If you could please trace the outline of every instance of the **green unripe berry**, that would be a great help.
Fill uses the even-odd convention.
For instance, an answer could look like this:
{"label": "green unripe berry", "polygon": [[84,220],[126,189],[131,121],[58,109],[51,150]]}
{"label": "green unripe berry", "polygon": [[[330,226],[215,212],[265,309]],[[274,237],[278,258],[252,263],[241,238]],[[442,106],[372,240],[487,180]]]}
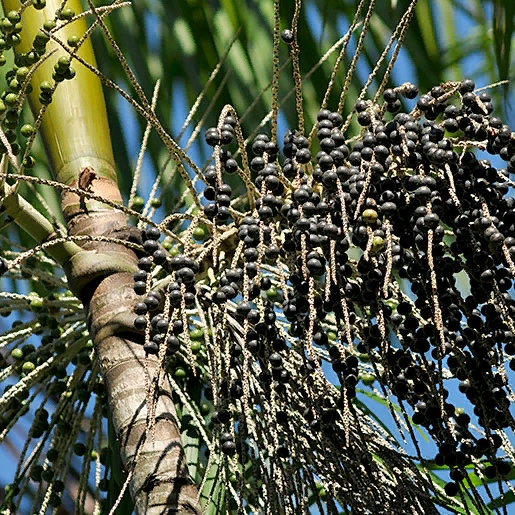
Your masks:
{"label": "green unripe berry", "polygon": [[162,203],[161,199],[157,198],[153,198],[151,202],[151,206],[156,209],[160,208],[162,204]]}
{"label": "green unripe berry", "polygon": [[364,373],[360,375],[360,378],[364,385],[368,386],[372,385],[375,381],[376,377],[372,374],[366,373]]}
{"label": "green unripe berry", "polygon": [[51,37],[41,31],[39,31],[35,36],[33,44],[34,48],[38,49],[41,48],[45,47],[45,45],[49,42],[50,38]]}
{"label": "green unripe berry", "polygon": [[33,53],[39,55],[37,56],[43,55],[46,51],[46,41],[39,39],[36,37],[33,42],[33,46],[32,51]]}
{"label": "green unripe berry", "polygon": [[48,81],[42,81],[40,84],[40,89],[42,92],[46,92],[48,93],[52,91],[52,84]]}
{"label": "green unripe berry", "polygon": [[13,130],[16,129],[17,125],[17,123],[19,122],[6,119],[3,122],[3,126],[7,129]]}
{"label": "green unripe berry", "polygon": [[375,223],[376,219],[377,221],[378,213],[373,209],[366,209],[363,213],[363,219],[366,223],[371,224]]}
{"label": "green unripe berry", "polygon": [[177,367],[175,370],[173,376],[174,374],[175,379],[182,379],[186,378],[187,374],[186,370],[182,367]]}
{"label": "green unripe berry", "polygon": [[41,39],[36,36],[36,37],[33,42],[33,47],[34,51],[38,52],[46,52],[46,47],[47,41]]}
{"label": "green unripe berry", "polygon": [[52,101],[52,96],[43,92],[42,92],[39,97],[39,102],[43,105],[49,105]]}
{"label": "green unripe berry", "polygon": [[15,66],[14,73],[15,75],[17,67],[21,67],[26,66],[26,54],[24,53],[16,53],[14,57],[14,62]]}
{"label": "green unripe berry", "polygon": [[200,351],[202,347],[202,345],[200,341],[192,341],[191,344],[191,349],[193,354],[198,354]]}
{"label": "green unripe berry", "polygon": [[72,9],[68,8],[64,8],[59,15],[59,19],[62,20],[70,20],[75,16],[75,12]]}
{"label": "green unripe berry", "polygon": [[267,297],[272,300],[278,297],[280,295],[275,287],[270,287],[266,292]]}
{"label": "green unripe berry", "polygon": [[21,85],[19,80],[15,78],[16,79],[12,79],[9,83],[9,87],[11,91],[16,93],[19,92]]}
{"label": "green unripe berry", "polygon": [[16,110],[12,109],[13,110],[8,110],[6,114],[6,120],[9,120],[7,121],[12,122],[17,123],[18,119],[18,114]]}
{"label": "green unripe berry", "polygon": [[27,374],[31,372],[36,368],[35,364],[29,361],[28,361],[24,363],[22,367],[22,371]]}
{"label": "green unripe berry", "polygon": [[46,20],[43,25],[44,30],[45,30],[48,32],[52,31],[56,26],[56,22],[54,20],[48,19],[50,20]]}
{"label": "green unripe berry", "polygon": [[6,40],[4,38],[0,38],[0,50],[2,50],[6,49],[7,45]]}
{"label": "green unripe berry", "polygon": [[6,34],[7,34],[11,33],[14,29],[14,25],[9,19],[5,18],[3,18],[0,22],[0,30]]}
{"label": "green unripe berry", "polygon": [[203,241],[208,237],[208,233],[207,232],[203,227],[196,227],[193,232],[193,238],[199,241]]}
{"label": "green unripe berry", "polygon": [[74,78],[76,74],[76,72],[74,68],[71,67],[67,69],[63,76],[66,80],[70,80]]}
{"label": "green unripe berry", "polygon": [[22,24],[19,22],[15,24],[13,32],[15,34],[20,34],[23,28]]}
{"label": "green unripe berry", "polygon": [[6,131],[5,134],[6,138],[9,143],[14,143],[16,140],[16,133],[12,131]]}
{"label": "green unripe berry", "polygon": [[35,9],[37,10],[41,10],[45,8],[46,6],[46,0],[32,0],[32,4]]}
{"label": "green unripe berry", "polygon": [[39,57],[37,52],[33,50],[26,54],[25,59],[26,64],[30,66],[31,65],[35,64],[38,61]]}
{"label": "green unripe berry", "polygon": [[58,65],[63,69],[65,69],[69,67],[71,62],[70,58],[67,56],[61,56],[58,60]]}
{"label": "green unripe berry", "polygon": [[11,23],[15,24],[20,22],[21,21],[21,17],[18,11],[12,10],[7,15],[7,17]]}
{"label": "green unripe berry", "polygon": [[78,36],[74,35],[71,36],[70,35],[67,41],[67,42],[69,46],[75,48],[78,44],[80,40],[80,39]]}
{"label": "green unripe berry", "polygon": [[383,238],[379,236],[374,236],[372,240],[372,244],[371,249],[372,252],[378,252],[383,249],[385,243]]}
{"label": "green unripe berry", "polygon": [[204,330],[201,328],[197,328],[199,329],[194,329],[194,330],[190,332],[190,339],[193,340],[203,340],[204,336]]}
{"label": "green unripe berry", "polygon": [[[36,312],[40,311],[43,307],[44,303],[43,304],[43,299],[39,297],[36,297],[30,300],[30,306],[32,310]],[[23,125],[22,130],[27,126],[28,125]],[[31,126],[29,125],[29,127],[33,127]]]}
{"label": "green unripe berry", "polygon": [[200,411],[203,416],[204,414],[204,416],[209,414],[211,409],[209,404],[205,403],[204,403],[200,405]]}
{"label": "green unripe berry", "polygon": [[58,72],[54,70],[54,71],[52,74],[52,78],[56,84],[64,81],[65,79],[64,75],[59,73]]}
{"label": "green unripe berry", "polygon": [[6,64],[7,60],[6,56],[2,54],[1,56],[0,54],[0,67],[4,66]]}
{"label": "green unripe berry", "polygon": [[23,351],[19,348],[17,348],[12,350],[11,355],[15,360],[19,360],[23,359]]}
{"label": "green unripe berry", "polygon": [[166,236],[162,243],[163,248],[167,249],[165,250],[170,250],[173,246],[173,240],[170,236]]}
{"label": "green unripe berry", "polygon": [[62,75],[67,71],[70,65],[70,59],[66,56],[62,56],[62,58],[61,56],[55,65],[54,64],[54,69],[55,73]]}
{"label": "green unripe berry", "polygon": [[7,39],[9,44],[13,47],[14,47],[18,46],[21,42],[21,39],[19,35],[17,34],[10,34]]}
{"label": "green unripe berry", "polygon": [[133,200],[132,208],[136,211],[139,211],[144,208],[145,202],[143,198],[139,196],[135,196]]}
{"label": "green unripe berry", "polygon": [[21,67],[16,70],[16,76],[18,80],[22,81],[26,78],[29,73],[29,69],[26,67]]}
{"label": "green unripe berry", "polygon": [[23,167],[26,169],[32,169],[34,166],[36,162],[35,158],[32,156],[30,155],[26,157],[23,162]]}
{"label": "green unripe berry", "polygon": [[17,95],[14,93],[9,93],[5,96],[4,100],[5,104],[10,107],[14,107],[17,103],[18,99],[18,95]]}
{"label": "green unripe berry", "polygon": [[[32,136],[35,132],[35,128],[30,124],[26,124],[21,127],[20,132],[23,137],[28,138]],[[31,301],[31,305],[32,307],[32,303]]]}

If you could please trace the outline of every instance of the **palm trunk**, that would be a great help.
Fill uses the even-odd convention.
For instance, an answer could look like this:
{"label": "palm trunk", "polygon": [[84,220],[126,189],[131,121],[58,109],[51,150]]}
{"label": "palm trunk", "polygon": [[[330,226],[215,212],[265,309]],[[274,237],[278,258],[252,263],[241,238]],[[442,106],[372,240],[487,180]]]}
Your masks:
{"label": "palm trunk", "polygon": [[[138,514],[186,513],[200,513],[195,483],[189,476],[168,381],[160,385],[161,393],[156,412],[155,440],[146,437],[147,417],[146,399],[148,379],[157,373],[157,361],[153,356],[145,357],[141,335],[134,332],[132,307],[136,301],[132,276],[137,269],[137,254],[122,245],[92,241],[85,244],[66,267],[70,288],[83,302],[91,335],[107,388],[111,417],[120,448],[121,459],[126,473],[132,472],[130,490]],[[84,189],[115,203],[122,203],[118,187],[101,84],[100,80],[76,61],[71,62],[77,73],[75,79],[59,84],[44,116],[40,131],[55,178],[59,182]],[[101,235],[122,238],[129,233],[127,216],[121,211],[100,202],[84,199],[73,193],[65,192],[61,196],[61,206],[71,235]],[[22,42],[17,49],[20,53],[29,51],[35,35],[46,19],[54,19],[62,0],[47,0],[47,7],[39,12],[30,6],[23,12]],[[51,79],[54,64],[64,51],[51,41],[46,49],[58,48],[56,52],[35,71],[33,78],[33,91],[29,101],[36,117],[41,107],[38,99],[40,81]],[[81,36],[87,28],[84,18],[68,25],[55,34],[65,43],[70,35]],[[95,59],[89,39],[79,50],[80,56],[94,65]],[[20,0],[3,0],[5,12],[21,8]],[[80,0],[68,0],[65,6],[80,14]],[[139,445],[139,457],[136,464],[135,457]]]}

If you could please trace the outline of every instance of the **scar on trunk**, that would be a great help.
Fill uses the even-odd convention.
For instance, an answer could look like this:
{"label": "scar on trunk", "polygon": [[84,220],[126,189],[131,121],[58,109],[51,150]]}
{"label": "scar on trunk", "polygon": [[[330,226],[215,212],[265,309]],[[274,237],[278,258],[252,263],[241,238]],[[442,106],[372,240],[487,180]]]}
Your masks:
{"label": "scar on trunk", "polygon": [[[92,192],[92,187],[91,187],[93,180],[97,177],[95,171],[89,167],[85,167],[80,170],[79,177],[78,185],[79,189],[88,192]],[[84,196],[81,196],[80,200],[80,204],[81,208],[87,211]]]}

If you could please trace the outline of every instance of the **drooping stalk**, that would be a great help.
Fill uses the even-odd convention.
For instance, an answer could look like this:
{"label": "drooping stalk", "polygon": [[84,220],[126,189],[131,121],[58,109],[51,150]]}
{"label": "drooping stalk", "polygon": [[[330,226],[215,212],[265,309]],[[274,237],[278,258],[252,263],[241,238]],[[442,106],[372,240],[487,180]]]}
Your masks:
{"label": "drooping stalk", "polygon": [[[130,490],[138,513],[201,513],[196,500],[197,490],[188,473],[169,383],[165,381],[160,386],[161,395],[157,405],[154,441],[146,438],[146,383],[157,371],[157,361],[144,355],[141,335],[134,332],[132,307],[136,301],[133,285],[132,273],[137,270],[137,256],[133,251],[120,244],[92,241],[82,245],[82,250],[72,257],[72,268],[67,272],[70,288],[83,302],[91,335],[107,388],[112,421],[118,440],[122,462],[126,473],[132,472]],[[80,188],[117,203],[122,201],[117,182],[102,87],[98,78],[76,61],[71,61],[77,76],[59,84],[44,115],[40,131],[55,179],[64,184]],[[62,192],[61,205],[71,235],[99,235],[123,238],[129,234],[127,216],[121,211],[100,202],[89,200],[72,192]],[[46,8],[38,11],[32,5],[23,10],[21,43],[17,48],[18,53],[30,51],[34,37],[47,19],[54,19],[56,11],[61,7],[62,0],[47,0]],[[41,81],[51,81],[53,68],[59,57],[67,53],[51,40],[46,50],[59,49],[34,72],[30,102],[35,118],[42,108],[39,99]],[[66,42],[69,36],[82,36],[88,27],[83,17],[53,32],[60,40]],[[79,51],[80,56],[95,65],[91,44],[88,39]],[[3,0],[5,12],[21,9],[20,0]],[[77,14],[81,12],[80,0],[69,0],[65,5]],[[134,459],[139,446],[140,452],[137,464]]]}

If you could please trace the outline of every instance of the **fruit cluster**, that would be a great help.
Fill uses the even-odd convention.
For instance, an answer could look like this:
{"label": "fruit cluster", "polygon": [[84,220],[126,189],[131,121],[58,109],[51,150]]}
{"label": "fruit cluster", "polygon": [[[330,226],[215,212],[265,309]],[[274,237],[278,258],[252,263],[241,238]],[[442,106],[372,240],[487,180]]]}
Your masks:
{"label": "fruit cluster", "polygon": [[[221,428],[220,449],[229,456],[238,451],[228,427],[245,414],[245,406],[260,406],[274,395],[275,405],[267,408],[278,423],[275,437],[277,458],[287,459],[294,434],[309,428],[307,439],[314,445],[320,433],[335,446],[356,439],[348,429],[359,379],[377,380],[384,394],[394,393],[404,413],[412,413],[414,423],[425,427],[438,446],[437,463],[453,469],[445,493],[456,496],[468,466],[485,456],[490,465],[483,470],[486,477],[505,476],[512,467],[497,457],[503,441],[497,432],[513,426],[504,362],[515,354],[514,325],[515,304],[509,292],[515,272],[515,203],[509,195],[509,174],[515,172],[515,147],[511,130],[493,115],[490,95],[474,93],[474,84],[470,80],[435,87],[426,95],[421,95],[411,113],[400,112],[402,96],[413,100],[419,92],[412,84],[386,90],[382,106],[361,99],[356,105],[357,121],[363,128],[358,138],[347,142],[342,115],[325,109],[318,113],[316,131],[320,149],[313,159],[309,139],[292,129],[284,137],[282,165],[277,144],[262,133],[254,139],[249,170],[242,170],[227,147],[234,141],[235,118],[227,116],[219,127],[206,130],[206,142],[214,148],[216,162],[205,169],[204,218],[215,221],[214,232],[237,227],[239,245],[207,291],[198,287],[200,265],[190,256],[142,258],[134,289],[140,294],[147,293],[152,263],[168,266],[173,278],[165,292],[173,308],[150,319],[144,315],[162,305],[160,294],[150,293],[136,308],[135,328],[142,330],[150,323],[153,335],[145,348],[154,353],[165,340],[173,353],[185,343],[182,309],[194,307],[196,298],[202,309],[215,313],[214,339],[221,351],[213,424]],[[242,214],[230,211],[232,187],[222,181],[225,174],[251,174],[256,187],[255,210]],[[479,439],[470,430],[470,417],[448,401],[446,382],[456,378],[486,435]],[[478,160],[470,148],[480,147],[508,162],[507,169],[496,170],[488,160]],[[319,383],[330,366],[342,387],[321,393]],[[148,254],[160,252],[153,244],[160,236],[148,228],[145,245]],[[465,296],[457,283],[457,273],[467,274],[471,293]],[[407,278],[411,293],[398,285]],[[175,308],[177,320],[170,319]]]}

